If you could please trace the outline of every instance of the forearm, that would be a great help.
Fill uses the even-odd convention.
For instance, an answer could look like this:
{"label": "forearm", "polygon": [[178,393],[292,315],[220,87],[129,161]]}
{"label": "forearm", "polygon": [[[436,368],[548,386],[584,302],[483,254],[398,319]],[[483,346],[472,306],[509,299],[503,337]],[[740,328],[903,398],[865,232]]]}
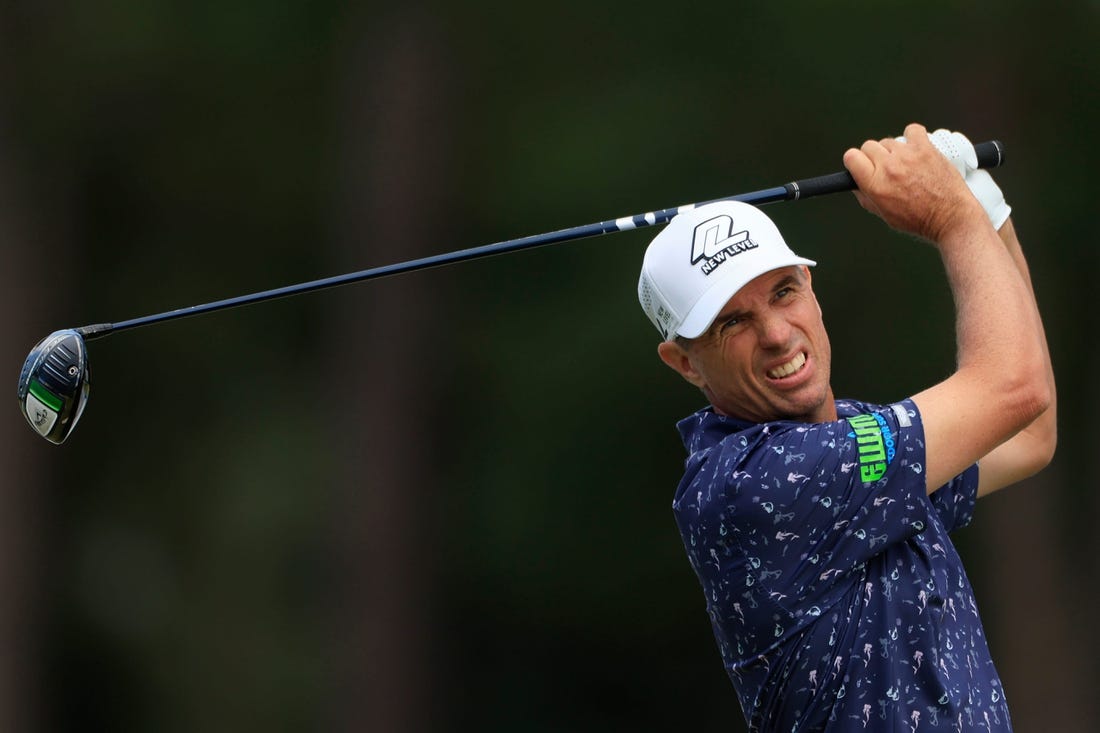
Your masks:
{"label": "forearm", "polygon": [[1010,224],[1005,224],[1006,236],[998,237],[980,210],[973,206],[964,223],[943,236],[939,246],[956,305],[957,315],[956,327],[958,370],[1006,395],[1016,388],[1028,389],[1040,376],[1045,380],[1045,368],[1050,363],[1045,354],[1045,343],[1023,259]]}
{"label": "forearm", "polygon": [[1009,219],[998,233],[1011,257],[1029,294],[1029,303],[1032,316],[1032,326],[1040,336],[1045,378],[1050,394],[1049,407],[1026,427],[980,460],[979,484],[978,495],[983,496],[1033,475],[1049,464],[1053,456],[1057,441],[1057,415],[1054,377],[1041,319],[1037,306],[1027,264],[1011,221]]}
{"label": "forearm", "polygon": [[1040,419],[1050,423],[1050,429],[1054,429],[1056,413],[1055,381],[1049,349],[1028,266],[1011,219],[1008,219],[998,232],[999,236],[1013,261],[1028,292],[1033,325],[1040,339],[1042,357],[1044,362],[1046,380],[1051,393],[1050,405]]}
{"label": "forearm", "polygon": [[[1050,395],[1044,376],[1041,344],[1029,300],[1029,291],[1012,257],[982,213],[979,226],[971,222],[967,230],[940,241],[940,249],[955,299],[957,314],[958,368],[950,378],[913,396],[922,415],[926,437],[926,473],[931,492],[976,461],[982,461],[980,491],[987,492],[1023,477],[1021,471],[1033,463],[1035,443],[1022,433],[1044,412]],[[1010,442],[1026,451],[1009,447]]]}

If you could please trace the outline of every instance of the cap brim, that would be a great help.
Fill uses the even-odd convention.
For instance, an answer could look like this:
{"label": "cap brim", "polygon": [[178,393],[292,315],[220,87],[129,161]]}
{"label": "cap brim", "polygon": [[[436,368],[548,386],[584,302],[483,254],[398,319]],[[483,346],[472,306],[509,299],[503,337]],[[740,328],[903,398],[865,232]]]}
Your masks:
{"label": "cap brim", "polygon": [[690,339],[697,338],[707,330],[729,300],[742,288],[754,279],[765,273],[791,266],[816,266],[815,261],[795,256],[791,256],[770,264],[768,268],[758,272],[754,271],[744,274],[733,271],[724,279],[718,281],[703,294],[676,330],[677,335]]}

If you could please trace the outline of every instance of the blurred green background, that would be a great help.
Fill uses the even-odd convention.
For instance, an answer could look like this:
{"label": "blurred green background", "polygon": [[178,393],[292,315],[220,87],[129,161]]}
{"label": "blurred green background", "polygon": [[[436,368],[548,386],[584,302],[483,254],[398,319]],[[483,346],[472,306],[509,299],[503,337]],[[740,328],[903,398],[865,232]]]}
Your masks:
{"label": "blurred green background", "polygon": [[[56,328],[116,321],[367,267],[769,186],[839,169],[844,149],[918,121],[1006,142],[1010,163],[998,173],[1031,263],[1060,382],[1061,443],[1054,464],[1038,477],[982,502],[973,525],[957,535],[1019,730],[1088,730],[1096,719],[1097,492],[1097,311],[1094,304],[1097,230],[1091,173],[1097,168],[1099,2],[754,3],[346,4],[327,2],[8,2],[0,5],[0,306],[7,326],[0,350],[12,383],[31,345]],[[126,333],[90,344],[94,396],[79,428],[60,449],[33,435],[12,402],[0,429],[0,729],[150,731],[743,731],[744,724],[669,510],[684,454],[673,424],[702,401],[655,357],[656,334],[636,304],[636,277],[649,229],[370,283]],[[903,398],[950,373],[953,361],[952,306],[935,252],[889,231],[846,195],[769,208],[796,250],[819,261],[814,280],[832,336],[836,393],[881,401]]]}

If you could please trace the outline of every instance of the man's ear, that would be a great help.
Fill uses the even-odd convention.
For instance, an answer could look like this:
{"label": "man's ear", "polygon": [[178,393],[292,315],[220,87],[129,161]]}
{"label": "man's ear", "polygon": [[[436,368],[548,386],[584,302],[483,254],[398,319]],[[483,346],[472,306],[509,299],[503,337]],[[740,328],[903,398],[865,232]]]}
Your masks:
{"label": "man's ear", "polygon": [[688,353],[680,344],[674,341],[663,341],[658,346],[658,354],[663,362],[683,377],[688,382],[701,389],[705,387],[705,381],[700,373],[696,370]]}

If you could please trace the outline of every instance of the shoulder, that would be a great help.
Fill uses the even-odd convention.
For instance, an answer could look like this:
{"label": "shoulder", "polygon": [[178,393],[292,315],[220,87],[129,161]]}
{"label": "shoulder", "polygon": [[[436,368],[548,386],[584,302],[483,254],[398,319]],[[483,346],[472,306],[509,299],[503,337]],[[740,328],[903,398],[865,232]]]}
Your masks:
{"label": "shoulder", "polygon": [[742,488],[760,482],[796,482],[831,466],[830,456],[838,456],[851,442],[848,434],[854,429],[847,419],[823,423],[805,423],[790,421],[777,421],[753,424],[711,414],[704,427],[688,441],[689,453],[678,495],[723,496],[728,499]]}
{"label": "shoulder", "polygon": [[910,400],[884,406],[855,400],[837,400],[837,420],[819,423],[780,421],[752,424],[708,412],[688,418],[694,429],[684,436],[689,452],[681,493],[690,486],[697,491],[720,484],[738,484],[746,477],[798,484],[797,479],[839,477],[854,473],[859,483],[870,484],[883,479],[898,453],[917,475],[922,471],[923,449],[919,414]]}

